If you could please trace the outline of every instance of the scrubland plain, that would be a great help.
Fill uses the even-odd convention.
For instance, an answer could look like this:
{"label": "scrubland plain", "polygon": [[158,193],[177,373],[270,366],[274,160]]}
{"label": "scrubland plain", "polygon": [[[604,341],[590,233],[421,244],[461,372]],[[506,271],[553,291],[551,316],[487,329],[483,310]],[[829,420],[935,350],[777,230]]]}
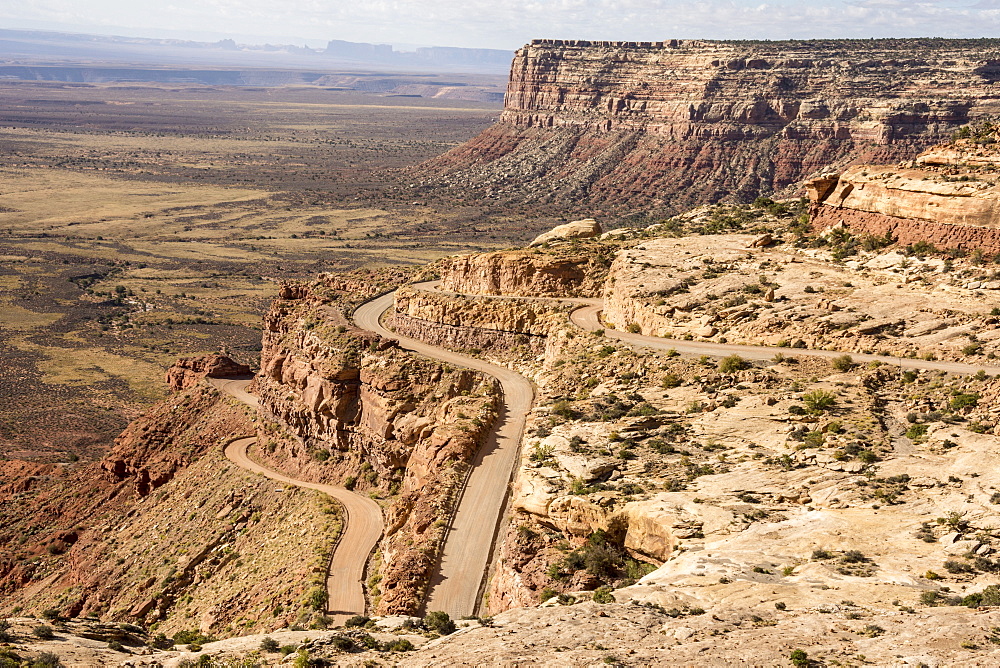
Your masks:
{"label": "scrubland plain", "polygon": [[406,184],[405,168],[449,149],[489,125],[498,110],[486,103],[373,94],[308,87],[248,88],[153,84],[0,83],[0,361],[0,453],[7,457],[62,461],[97,457],[137,412],[163,394],[162,372],[176,357],[224,349],[252,364],[259,349],[259,320],[282,279],[358,267],[423,263],[443,255],[505,243],[483,224],[483,211],[475,206],[453,206],[414,196]]}

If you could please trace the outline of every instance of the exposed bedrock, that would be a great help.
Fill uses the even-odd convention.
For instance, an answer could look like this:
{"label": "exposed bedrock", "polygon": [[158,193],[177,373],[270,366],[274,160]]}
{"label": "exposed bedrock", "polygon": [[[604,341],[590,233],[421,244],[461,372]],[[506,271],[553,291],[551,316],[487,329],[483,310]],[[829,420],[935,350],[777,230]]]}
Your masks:
{"label": "exposed bedrock", "polygon": [[468,463],[495,419],[500,389],[494,379],[474,371],[453,368],[400,350],[395,344],[347,325],[342,313],[307,286],[282,291],[283,299],[275,302],[265,321],[260,371],[253,385],[263,407],[286,428],[287,434],[265,428],[257,455],[266,463],[303,479],[346,486],[385,499],[385,534],[378,547],[380,554],[373,567],[372,609],[381,613],[416,613],[428,579],[436,565],[437,552]]}
{"label": "exposed bedrock", "polygon": [[425,164],[433,176],[424,182],[475,191],[490,199],[612,209],[627,204],[674,212],[710,201],[748,199],[795,184],[819,170],[855,163],[893,162],[909,158],[946,137],[955,127],[995,109],[994,44],[976,40],[834,40],[756,44],[700,41],[637,43],[536,40],[515,53],[501,120],[474,139]]}
{"label": "exposed bedrock", "polygon": [[535,249],[521,249],[470,255],[442,260],[439,265],[442,289],[459,293],[485,295],[579,297],[598,296],[614,251],[609,248],[594,250],[577,250],[570,245],[547,250]]}

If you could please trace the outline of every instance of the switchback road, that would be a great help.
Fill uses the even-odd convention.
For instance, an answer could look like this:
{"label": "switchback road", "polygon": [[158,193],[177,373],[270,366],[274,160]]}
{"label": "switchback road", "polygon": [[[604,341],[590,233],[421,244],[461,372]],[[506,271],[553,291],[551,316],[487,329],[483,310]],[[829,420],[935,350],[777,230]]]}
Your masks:
{"label": "switchback road", "polygon": [[[343,512],[341,532],[330,562],[326,580],[327,598],[327,613],[331,615],[335,625],[340,625],[351,615],[364,615],[366,608],[364,589],[364,570],[369,557],[384,529],[380,505],[371,499],[338,486],[298,480],[263,466],[249,457],[248,449],[256,442],[256,438],[245,438],[231,442],[225,449],[225,456],[240,467],[282,483],[323,492],[339,502]],[[258,399],[245,391],[250,380],[208,379],[212,385],[254,408],[258,407]]]}
{"label": "switchback road", "polygon": [[534,396],[533,387],[527,379],[511,370],[393,333],[381,325],[379,316],[393,305],[394,292],[366,303],[357,309],[354,318],[358,326],[398,342],[401,347],[434,359],[490,374],[500,381],[503,392],[503,401],[497,422],[487,441],[479,450],[472,464],[473,468],[459,500],[450,530],[444,544],[440,570],[432,582],[425,606],[426,611],[443,610],[454,618],[475,614],[482,598],[486,574],[494,546],[508,488],[516,461],[525,420]]}

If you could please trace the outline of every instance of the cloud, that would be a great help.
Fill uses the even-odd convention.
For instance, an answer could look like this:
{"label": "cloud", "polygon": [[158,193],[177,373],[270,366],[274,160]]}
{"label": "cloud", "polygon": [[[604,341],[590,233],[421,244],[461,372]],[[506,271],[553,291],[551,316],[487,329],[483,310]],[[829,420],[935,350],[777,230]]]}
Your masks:
{"label": "cloud", "polygon": [[207,31],[219,34],[294,35],[315,40],[336,39],[359,41],[515,48],[532,38],[651,40],[689,38],[755,39],[918,36],[975,37],[1000,34],[1000,0],[831,0],[795,1],[711,0],[696,2],[663,0],[301,0],[293,3],[270,0],[172,0],[168,5],[149,0],[25,0],[0,7],[0,18],[6,23],[46,21],[78,26],[82,32],[93,26],[126,26],[136,31],[157,29]]}

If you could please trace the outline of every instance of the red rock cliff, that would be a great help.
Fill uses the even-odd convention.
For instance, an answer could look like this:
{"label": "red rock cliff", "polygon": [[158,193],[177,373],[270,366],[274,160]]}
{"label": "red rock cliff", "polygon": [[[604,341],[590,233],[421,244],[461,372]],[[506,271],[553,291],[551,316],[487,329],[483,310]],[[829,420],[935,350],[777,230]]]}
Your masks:
{"label": "red rock cliff", "polygon": [[712,201],[749,198],[794,184],[822,168],[860,162],[888,162],[912,157],[973,117],[990,112],[998,76],[997,43],[983,40],[848,40],[758,43],[679,41],[640,43],[537,40],[517,51],[513,63],[501,121],[474,139],[427,164],[431,170],[446,174],[444,183],[494,199],[539,204],[550,203],[591,210],[628,204],[673,211]]}

